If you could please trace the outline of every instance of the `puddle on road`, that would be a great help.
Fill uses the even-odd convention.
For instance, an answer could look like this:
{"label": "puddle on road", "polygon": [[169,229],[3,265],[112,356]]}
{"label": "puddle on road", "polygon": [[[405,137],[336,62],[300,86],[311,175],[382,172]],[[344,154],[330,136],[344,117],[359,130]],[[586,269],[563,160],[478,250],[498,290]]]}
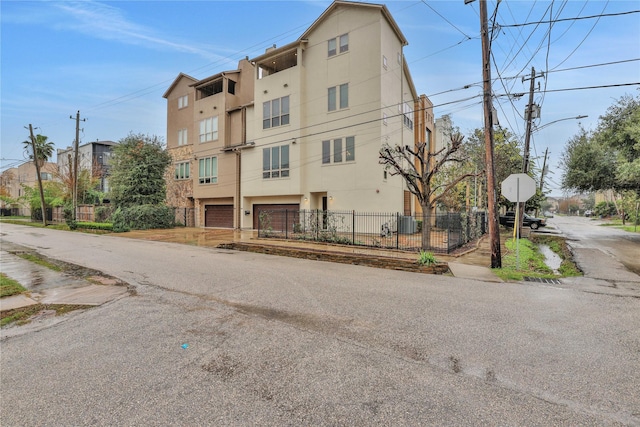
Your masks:
{"label": "puddle on road", "polygon": [[550,249],[550,247],[546,245],[539,245],[539,249],[541,253],[545,256],[545,264],[553,270],[554,274],[559,274],[559,269],[562,262],[562,258]]}

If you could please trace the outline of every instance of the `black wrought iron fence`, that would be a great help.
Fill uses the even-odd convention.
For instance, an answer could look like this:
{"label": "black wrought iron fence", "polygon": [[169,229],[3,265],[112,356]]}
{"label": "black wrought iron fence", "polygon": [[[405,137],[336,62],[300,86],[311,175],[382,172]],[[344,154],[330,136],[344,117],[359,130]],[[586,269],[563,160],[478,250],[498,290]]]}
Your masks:
{"label": "black wrought iron fence", "polygon": [[434,252],[449,253],[486,233],[486,218],[484,212],[472,212],[406,216],[398,213],[379,213],[347,211],[297,210],[273,210],[261,212],[258,223],[258,237],[270,237],[295,240],[302,240],[412,251],[424,249]]}
{"label": "black wrought iron fence", "polygon": [[171,207],[174,213],[175,223],[181,225],[188,227],[195,227],[195,209],[187,207]]}

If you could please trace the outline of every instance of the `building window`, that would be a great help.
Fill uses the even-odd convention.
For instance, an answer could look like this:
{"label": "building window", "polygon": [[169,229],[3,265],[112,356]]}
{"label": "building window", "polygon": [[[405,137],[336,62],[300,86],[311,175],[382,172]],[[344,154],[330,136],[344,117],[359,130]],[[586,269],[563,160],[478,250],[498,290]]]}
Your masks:
{"label": "building window", "polygon": [[42,172],[40,173],[41,177],[41,180],[51,180],[53,179],[53,175],[50,173],[46,172]]}
{"label": "building window", "polygon": [[201,143],[211,141],[218,140],[218,116],[214,116],[200,121],[200,131],[199,140]]}
{"label": "building window", "polygon": [[[328,111],[335,111],[338,105],[340,109],[348,108],[349,102],[349,98],[348,83],[347,83],[334,87],[328,88]],[[339,103],[337,98],[339,93]]]}
{"label": "building window", "polygon": [[397,54],[397,60],[398,64],[401,64],[401,54],[399,51]]}
{"label": "building window", "polygon": [[190,162],[186,161],[188,162],[184,162],[176,163],[175,168],[175,179],[178,180],[182,180],[189,179],[190,177]]}
{"label": "building window", "polygon": [[231,94],[235,94],[235,90],[236,82],[232,80],[228,80],[228,93]]}
{"label": "building window", "polygon": [[383,124],[386,125],[388,124],[388,118],[386,113],[383,113]]}
{"label": "building window", "polygon": [[343,139],[339,138],[338,139],[334,139],[333,143],[334,147],[334,163],[338,163],[342,162],[342,140]]}
{"label": "building window", "polygon": [[329,164],[331,160],[330,149],[331,145],[331,141],[329,140],[326,140],[322,141],[322,163],[325,164]]}
{"label": "building window", "polygon": [[269,101],[263,103],[263,129],[266,129],[289,124],[289,96],[284,96],[286,97],[279,98]]}
{"label": "building window", "polygon": [[198,88],[199,99],[203,99],[207,97],[215,95],[223,92],[223,79],[219,79],[202,87]]}
{"label": "building window", "polygon": [[289,177],[289,171],[290,167],[289,162],[289,145],[283,145],[283,146],[263,148],[263,179],[286,177]]}
{"label": "building window", "polygon": [[[343,139],[339,138],[331,140],[326,140],[322,141],[322,164],[330,164],[333,158],[333,163],[342,163],[343,161],[348,162],[355,161],[355,137],[352,136],[345,138],[343,146]],[[331,150],[333,146],[333,157]]]}
{"label": "building window", "polygon": [[337,47],[339,44],[339,53],[343,53],[348,51],[349,47],[349,43],[348,34],[344,34],[338,37],[328,40],[328,57],[335,56],[338,52]]}
{"label": "building window", "polygon": [[413,130],[413,121],[412,117],[413,115],[413,111],[408,104],[404,103],[403,120],[405,126],[411,130]]}
{"label": "building window", "polygon": [[387,57],[383,55],[383,67],[386,71],[388,67],[388,64]]}
{"label": "building window", "polygon": [[185,127],[184,129],[180,129],[178,132],[178,146],[186,145],[188,142],[188,137],[187,130]]}
{"label": "building window", "polygon": [[343,53],[348,51],[349,45],[348,34],[344,34],[339,37],[340,45],[340,53]]}
{"label": "building window", "polygon": [[333,39],[328,40],[328,56],[330,57],[336,55],[337,51],[336,46],[336,40],[335,38]]}
{"label": "building window", "polygon": [[188,95],[185,95],[178,98],[178,107],[179,109],[186,108],[188,105]]}
{"label": "building window", "polygon": [[345,157],[345,161],[355,161],[355,137],[351,136],[346,138],[346,146]]}
{"label": "building window", "polygon": [[199,159],[199,183],[204,184],[217,183],[217,174],[218,170],[217,157],[210,157],[206,158]]}

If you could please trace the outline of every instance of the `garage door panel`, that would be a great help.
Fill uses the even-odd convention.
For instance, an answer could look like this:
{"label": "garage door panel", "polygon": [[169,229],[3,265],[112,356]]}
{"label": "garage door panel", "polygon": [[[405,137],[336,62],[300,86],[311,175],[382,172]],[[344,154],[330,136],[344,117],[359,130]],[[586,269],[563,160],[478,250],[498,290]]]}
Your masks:
{"label": "garage door panel", "polygon": [[234,213],[233,205],[205,205],[205,226],[210,227],[233,228],[233,211]]}

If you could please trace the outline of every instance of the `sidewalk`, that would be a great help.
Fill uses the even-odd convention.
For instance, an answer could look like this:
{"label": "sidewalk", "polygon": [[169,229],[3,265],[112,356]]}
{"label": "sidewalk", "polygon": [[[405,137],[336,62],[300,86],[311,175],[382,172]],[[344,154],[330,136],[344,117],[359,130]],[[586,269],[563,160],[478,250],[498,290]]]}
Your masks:
{"label": "sidewalk", "polygon": [[126,294],[128,290],[126,286],[119,285],[118,281],[101,276],[94,276],[84,279],[72,276],[62,272],[58,272],[24,259],[5,250],[7,245],[3,245],[3,250],[0,250],[0,260],[2,267],[2,273],[17,281],[30,292],[0,299],[0,312],[39,304],[56,305],[74,305],[95,306],[103,304]]}

